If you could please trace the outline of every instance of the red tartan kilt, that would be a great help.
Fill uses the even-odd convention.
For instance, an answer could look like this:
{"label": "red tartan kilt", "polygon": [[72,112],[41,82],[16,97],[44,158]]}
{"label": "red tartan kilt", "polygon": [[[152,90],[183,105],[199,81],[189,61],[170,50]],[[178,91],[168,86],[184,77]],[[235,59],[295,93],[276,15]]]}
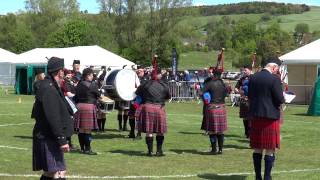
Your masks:
{"label": "red tartan kilt", "polygon": [[159,133],[163,134],[167,132],[166,114],[164,106],[160,105],[150,104],[143,104],[136,110],[135,114],[136,120],[136,128],[137,128],[139,132],[148,133]]}
{"label": "red tartan kilt", "polygon": [[249,107],[247,103],[245,102],[240,101],[240,108],[238,109],[240,109],[239,113],[239,117],[242,118],[247,118],[249,110]]}
{"label": "red tartan kilt", "polygon": [[78,112],[74,115],[75,117],[75,128],[78,129],[84,129],[93,130],[98,129],[97,120],[97,110],[96,105],[92,104],[84,103],[79,103],[77,104]]}
{"label": "red tartan kilt", "polygon": [[[220,133],[224,133],[227,129],[227,116],[226,109],[224,104],[210,104],[210,105],[206,107],[205,113],[205,117],[203,122],[202,125],[201,129],[209,132]],[[213,108],[213,106],[221,106],[218,108]]]}
{"label": "red tartan kilt", "polygon": [[251,148],[256,149],[273,149],[280,148],[280,120],[268,119],[269,118],[252,117],[251,121],[250,136],[250,144]]}

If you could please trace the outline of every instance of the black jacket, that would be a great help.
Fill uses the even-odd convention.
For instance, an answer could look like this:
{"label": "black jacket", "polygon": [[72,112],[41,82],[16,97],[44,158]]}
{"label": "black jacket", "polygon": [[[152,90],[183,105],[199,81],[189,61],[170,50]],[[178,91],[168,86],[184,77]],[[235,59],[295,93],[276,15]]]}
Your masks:
{"label": "black jacket", "polygon": [[164,105],[166,100],[170,99],[171,97],[167,84],[161,81],[153,80],[151,80],[139,86],[137,90],[136,89],[136,94],[139,95],[142,99],[142,103],[145,104],[143,103],[159,104]]}
{"label": "black jacket", "polygon": [[225,102],[225,98],[227,94],[227,90],[225,85],[223,81],[220,79],[212,77],[212,78],[210,77],[205,80],[204,88],[202,89],[202,93],[209,92],[211,97],[211,102],[209,103],[220,104],[224,104]]}
{"label": "black jacket", "polygon": [[42,136],[56,140],[61,145],[67,144],[66,137],[70,137],[73,132],[73,125],[71,117],[72,113],[72,110],[69,106],[61,90],[58,86],[56,82],[48,77],[41,82],[36,94],[36,100],[34,106],[34,112],[35,112],[34,116],[36,121],[33,132],[33,135],[37,137]]}
{"label": "black jacket", "polygon": [[281,80],[277,77],[265,69],[260,72],[256,73],[250,77],[249,86],[248,99],[249,97],[249,114],[250,116],[266,118],[273,119],[280,119],[280,106],[284,101],[283,93],[282,89]]}
{"label": "black jacket", "polygon": [[76,103],[81,103],[96,104],[99,97],[100,97],[101,93],[99,92],[97,82],[96,84],[93,80],[92,82],[86,81],[82,81],[77,85],[75,99]]}

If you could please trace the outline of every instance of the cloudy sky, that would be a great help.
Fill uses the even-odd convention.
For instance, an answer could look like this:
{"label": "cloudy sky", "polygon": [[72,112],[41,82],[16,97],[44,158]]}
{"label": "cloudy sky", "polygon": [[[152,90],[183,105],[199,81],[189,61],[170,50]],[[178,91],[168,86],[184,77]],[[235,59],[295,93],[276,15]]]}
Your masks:
{"label": "cloudy sky", "polygon": [[[0,0],[0,14],[13,13],[18,11],[19,10],[24,10],[25,5],[24,2],[26,0]],[[247,2],[251,0],[249,0],[193,0],[193,4],[196,5],[205,5],[224,4],[230,3]],[[83,10],[88,10],[89,13],[95,13],[99,12],[98,3],[97,5],[96,0],[77,0],[80,4],[80,9]],[[297,3],[302,4],[315,5],[320,6],[320,0],[264,0],[267,1],[279,2],[290,3]]]}

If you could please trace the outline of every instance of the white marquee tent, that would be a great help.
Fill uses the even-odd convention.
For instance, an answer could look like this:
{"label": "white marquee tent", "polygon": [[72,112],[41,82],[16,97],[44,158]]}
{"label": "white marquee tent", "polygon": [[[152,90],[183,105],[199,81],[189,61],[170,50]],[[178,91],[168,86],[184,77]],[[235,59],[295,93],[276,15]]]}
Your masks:
{"label": "white marquee tent", "polygon": [[301,104],[309,104],[311,100],[312,93],[314,84],[319,76],[320,70],[319,72],[320,62],[320,39],[312,42],[306,45],[284,55],[279,57],[284,63],[287,67],[288,75],[288,80],[289,90],[294,92],[297,96],[293,102]]}
{"label": "white marquee tent", "polygon": [[126,68],[131,68],[134,63],[119,56],[96,45],[94,46],[83,46],[63,48],[37,48],[23,53],[19,55],[14,62],[16,70],[16,81],[15,85],[17,94],[32,94],[32,84],[34,79],[35,73],[38,69],[45,69],[49,58],[53,57],[53,56],[65,59],[65,67],[68,69],[72,69],[72,65],[74,60],[80,60],[81,67],[80,68],[81,70],[87,67],[92,66],[99,68],[102,66],[110,67],[112,69],[120,69],[126,65]]}
{"label": "white marquee tent", "polygon": [[96,66],[119,67],[126,65],[130,68],[134,63],[115,54],[96,45],[92,46],[83,46],[64,48],[37,48],[26,52],[19,55],[19,57],[15,63],[20,64],[47,64],[47,59],[54,56],[66,59],[65,60],[65,67],[71,70],[72,66],[73,60],[80,60],[82,68],[87,67],[91,65]]}
{"label": "white marquee tent", "polygon": [[7,85],[13,85],[15,80],[15,67],[11,62],[15,61],[15,60],[17,57],[17,55],[11,52],[0,48],[0,84]]}

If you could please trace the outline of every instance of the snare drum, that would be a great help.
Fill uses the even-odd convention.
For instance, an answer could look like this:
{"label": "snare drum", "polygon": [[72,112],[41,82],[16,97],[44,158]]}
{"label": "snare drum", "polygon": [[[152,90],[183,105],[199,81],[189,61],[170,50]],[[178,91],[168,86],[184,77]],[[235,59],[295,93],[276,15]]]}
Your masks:
{"label": "snare drum", "polygon": [[129,110],[130,106],[130,101],[116,101],[115,104],[115,109],[120,110]]}
{"label": "snare drum", "polygon": [[113,111],[115,106],[115,102],[111,99],[107,97],[103,96],[100,100],[99,98],[98,108],[99,106],[99,111],[103,113],[108,113]]}
{"label": "snare drum", "polygon": [[136,95],[135,96],[135,92],[140,83],[139,79],[136,74],[135,71],[128,69],[122,69],[118,70],[114,70],[107,76],[106,80],[106,84],[104,87],[108,96],[114,100],[119,101],[130,101],[134,99]]}

